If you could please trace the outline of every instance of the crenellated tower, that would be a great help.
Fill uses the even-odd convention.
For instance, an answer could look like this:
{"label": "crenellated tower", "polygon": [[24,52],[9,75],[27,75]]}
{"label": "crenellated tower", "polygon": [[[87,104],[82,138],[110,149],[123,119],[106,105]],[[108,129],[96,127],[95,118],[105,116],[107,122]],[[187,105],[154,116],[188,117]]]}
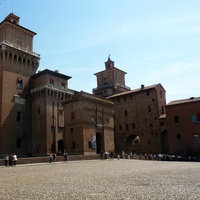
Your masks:
{"label": "crenellated tower", "polygon": [[29,87],[29,78],[36,73],[39,66],[40,56],[39,54],[33,52],[33,39],[36,33],[28,29],[23,27],[19,24],[20,18],[11,12],[0,24],[0,153],[10,153],[10,151],[15,152],[19,154],[23,152],[30,153],[30,116],[29,114],[30,110]]}

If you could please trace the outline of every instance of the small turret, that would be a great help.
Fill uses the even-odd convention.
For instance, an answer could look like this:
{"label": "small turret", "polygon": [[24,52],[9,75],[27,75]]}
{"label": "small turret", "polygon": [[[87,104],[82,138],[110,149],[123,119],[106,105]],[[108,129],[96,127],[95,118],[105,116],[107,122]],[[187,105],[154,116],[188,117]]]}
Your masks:
{"label": "small turret", "polygon": [[18,24],[19,26],[19,21],[20,17],[17,16],[12,13],[10,13],[5,19],[10,21],[11,22],[15,24]]}
{"label": "small turret", "polygon": [[115,68],[114,67],[114,62],[110,59],[110,55],[109,54],[107,62],[105,62],[105,69]]}

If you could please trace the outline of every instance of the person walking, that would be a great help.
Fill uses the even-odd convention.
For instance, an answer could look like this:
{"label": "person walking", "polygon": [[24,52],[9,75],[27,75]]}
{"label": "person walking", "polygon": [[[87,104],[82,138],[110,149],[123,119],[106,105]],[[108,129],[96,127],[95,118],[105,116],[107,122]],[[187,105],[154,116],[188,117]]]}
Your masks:
{"label": "person walking", "polygon": [[6,166],[8,165],[9,158],[7,153],[4,158],[5,167]]}
{"label": "person walking", "polygon": [[63,157],[64,155],[64,162],[68,162],[68,155],[66,151],[64,149]]}
{"label": "person walking", "polygon": [[56,153],[54,151],[53,156],[53,162],[57,161],[56,160]]}
{"label": "person walking", "polygon": [[12,166],[13,166],[13,154],[12,152],[9,156],[9,165]]}
{"label": "person walking", "polygon": [[52,163],[52,159],[53,157],[52,153],[50,153],[49,158],[49,163]]}
{"label": "person walking", "polygon": [[17,156],[15,152],[13,155],[13,165],[16,166],[17,160]]}

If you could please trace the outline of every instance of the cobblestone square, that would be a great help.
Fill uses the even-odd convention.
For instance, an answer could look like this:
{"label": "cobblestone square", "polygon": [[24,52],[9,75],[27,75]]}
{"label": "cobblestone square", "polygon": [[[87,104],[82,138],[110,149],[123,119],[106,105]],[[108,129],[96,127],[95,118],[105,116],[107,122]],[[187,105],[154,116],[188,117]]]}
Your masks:
{"label": "cobblestone square", "polygon": [[14,167],[0,167],[0,199],[3,200],[7,199],[20,200],[52,199],[83,200],[129,200],[139,199],[143,200],[152,199],[160,200],[163,199],[170,200],[174,199],[185,200],[194,200],[200,199],[200,162],[170,162],[120,159],[122,160],[101,160],[79,161],[73,161],[66,163],[62,162],[52,163],[51,164],[47,163],[27,165],[18,165]]}

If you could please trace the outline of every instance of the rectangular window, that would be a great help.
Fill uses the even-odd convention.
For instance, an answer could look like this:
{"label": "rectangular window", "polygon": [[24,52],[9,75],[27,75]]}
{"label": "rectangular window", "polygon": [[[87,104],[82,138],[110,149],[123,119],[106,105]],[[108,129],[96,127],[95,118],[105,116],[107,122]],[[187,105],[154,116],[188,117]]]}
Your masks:
{"label": "rectangular window", "polygon": [[126,130],[129,130],[128,124],[126,124]]}
{"label": "rectangular window", "polygon": [[181,140],[181,134],[176,134],[176,138],[177,140]]}
{"label": "rectangular window", "polygon": [[194,123],[196,122],[196,115],[195,114],[191,114],[191,122]]}
{"label": "rectangular window", "polygon": [[119,125],[119,130],[122,130],[122,125]]}
{"label": "rectangular window", "polygon": [[75,119],[75,113],[73,112],[71,112],[71,119]]}
{"label": "rectangular window", "polygon": [[20,122],[21,120],[21,112],[17,112],[17,122]]}
{"label": "rectangular window", "polygon": [[135,123],[132,123],[132,129],[135,129]]}
{"label": "rectangular window", "polygon": [[61,85],[61,89],[63,89],[64,91],[65,87],[65,83],[62,82]]}
{"label": "rectangular window", "polygon": [[179,116],[174,116],[174,121],[177,125],[179,122]]}
{"label": "rectangular window", "polygon": [[37,109],[37,113],[39,116],[41,112],[40,111],[40,106],[39,105]]}
{"label": "rectangular window", "polygon": [[124,101],[126,101],[126,96],[123,97]]}
{"label": "rectangular window", "polygon": [[149,127],[153,127],[153,124],[151,123],[150,122]]}
{"label": "rectangular window", "polygon": [[200,113],[197,113],[196,115],[197,117],[196,116],[198,123],[200,120]]}
{"label": "rectangular window", "polygon": [[148,106],[148,112],[151,112],[151,106]]}
{"label": "rectangular window", "polygon": [[54,80],[52,79],[50,79],[50,86],[53,87],[54,87]]}
{"label": "rectangular window", "polygon": [[124,111],[125,116],[128,116],[127,110]]}
{"label": "rectangular window", "polygon": [[196,114],[191,114],[191,122],[194,123],[199,122],[200,120],[200,113],[194,113]]}
{"label": "rectangular window", "polygon": [[70,133],[72,134],[74,132],[73,128],[70,128]]}

